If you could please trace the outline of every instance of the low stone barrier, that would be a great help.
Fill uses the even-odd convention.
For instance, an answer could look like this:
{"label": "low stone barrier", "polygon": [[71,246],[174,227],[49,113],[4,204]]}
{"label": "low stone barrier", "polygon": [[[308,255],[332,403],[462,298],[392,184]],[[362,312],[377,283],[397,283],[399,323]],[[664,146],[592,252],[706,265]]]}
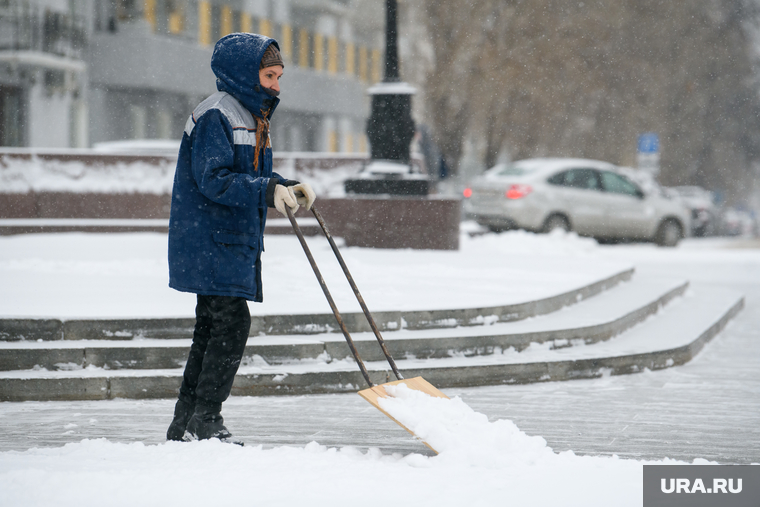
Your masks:
{"label": "low stone barrier", "polygon": [[[127,225],[56,223],[59,219],[152,220],[169,218],[175,158],[168,156],[108,155],[85,151],[75,151],[63,153],[39,153],[20,150],[0,150],[0,235],[34,232],[88,231],[103,232],[144,230],[161,231],[167,228],[153,223],[132,223]],[[344,238],[347,245],[376,248],[400,248],[458,250],[461,207],[459,199],[435,196],[419,197],[385,196],[352,196],[319,198],[317,206],[334,236]],[[289,177],[296,177],[308,181],[332,170],[332,179],[360,170],[363,162],[361,157],[280,154],[275,160],[275,166]],[[279,221],[267,226],[267,234],[291,233],[290,226]],[[296,217],[309,218],[312,214],[301,208]],[[322,178],[321,185],[337,185],[329,178]],[[308,233],[315,234],[318,230],[310,226]]]}

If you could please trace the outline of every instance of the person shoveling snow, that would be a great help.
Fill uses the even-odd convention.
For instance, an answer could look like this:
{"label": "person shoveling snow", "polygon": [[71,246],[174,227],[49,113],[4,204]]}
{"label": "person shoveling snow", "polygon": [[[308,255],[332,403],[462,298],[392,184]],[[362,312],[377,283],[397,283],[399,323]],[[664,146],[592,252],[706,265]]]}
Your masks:
{"label": "person shoveling snow", "polygon": [[199,104],[188,120],[180,148],[172,196],[169,232],[169,254],[170,288],[197,294],[196,321],[193,339],[172,421],[167,432],[167,440],[221,439],[230,441],[232,436],[223,423],[220,406],[228,397],[245,349],[251,322],[247,300],[262,302],[261,255],[268,207],[273,207],[284,214],[286,208],[294,212],[302,205],[310,209],[315,197],[310,185],[286,179],[272,171],[272,149],[269,136],[269,122],[279,102],[279,83],[284,67],[277,42],[271,38],[249,33],[234,33],[219,39],[214,50],[210,65],[217,78],[218,91]]}

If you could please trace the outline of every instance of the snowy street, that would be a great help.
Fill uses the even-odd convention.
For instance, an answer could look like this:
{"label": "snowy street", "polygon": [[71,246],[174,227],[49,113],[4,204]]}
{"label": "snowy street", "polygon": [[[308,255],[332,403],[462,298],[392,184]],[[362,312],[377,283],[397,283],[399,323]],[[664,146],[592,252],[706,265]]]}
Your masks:
{"label": "snowy street", "polygon": [[178,1],[0,0],[0,507],[191,507],[593,507],[760,506],[760,0],[716,2],[317,0],[184,0]]}
{"label": "snowy street", "polygon": [[[504,255],[531,256],[562,271],[570,263],[616,267],[634,265],[638,276],[683,278],[700,287],[732,288],[745,294],[746,308],[689,363],[664,370],[586,380],[444,390],[449,396],[461,398],[439,414],[433,406],[422,413],[431,427],[428,441],[437,441],[442,454],[436,455],[355,394],[278,397],[232,397],[223,410],[227,426],[247,444],[245,448],[212,443],[164,444],[164,432],[171,418],[173,400],[128,400],[1,403],[0,408],[0,499],[4,505],[179,505],[190,500],[289,505],[349,505],[360,499],[365,505],[385,505],[400,497],[407,503],[455,505],[473,501],[472,490],[478,491],[476,505],[502,505],[507,498],[514,505],[641,505],[641,464],[646,461],[676,460],[689,463],[751,464],[760,462],[760,368],[760,249],[748,240],[688,240],[675,250],[645,245],[601,246],[573,235],[535,236],[522,232],[463,239],[462,252],[442,254],[407,251],[366,251],[344,248],[348,264],[359,262],[356,277],[371,304],[382,299],[380,287],[394,286],[363,256],[398,257],[391,273],[435,255],[464,256],[500,250]],[[3,238],[1,276],[25,276],[41,288],[57,262],[58,276],[100,269],[101,279],[119,271],[119,263],[108,264],[90,252],[87,261],[74,261],[72,252],[39,250],[39,257],[7,247],[14,238]],[[446,277],[456,280],[463,300],[478,295],[465,281],[474,273],[469,266],[451,261]],[[220,491],[203,487],[204,465],[228,476],[231,486]],[[16,298],[6,285],[0,294],[3,308],[17,304],[15,313],[32,314],[28,296]],[[73,311],[71,302],[48,297],[46,315]],[[136,255],[121,261],[126,265],[161,262],[156,258]],[[288,264],[276,240],[267,249],[282,254],[272,265]],[[440,291],[434,280],[428,288],[418,277],[414,282],[423,291]],[[44,244],[44,235],[26,239]],[[542,487],[550,476],[556,488]],[[180,307],[168,300],[171,315]],[[410,296],[396,301],[413,306]],[[545,285],[536,280],[533,292]],[[424,279],[426,270],[414,271]],[[500,265],[491,257],[489,266]]]}

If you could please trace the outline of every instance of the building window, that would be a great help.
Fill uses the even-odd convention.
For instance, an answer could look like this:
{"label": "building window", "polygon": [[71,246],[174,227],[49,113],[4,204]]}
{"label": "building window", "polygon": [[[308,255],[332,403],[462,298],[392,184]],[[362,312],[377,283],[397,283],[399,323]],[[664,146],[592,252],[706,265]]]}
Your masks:
{"label": "building window", "polygon": [[185,2],[180,0],[145,0],[145,9],[144,16],[146,20],[153,28],[154,32],[162,34],[179,35],[183,34],[185,27]]}
{"label": "building window", "polygon": [[65,92],[66,86],[66,75],[64,71],[55,69],[49,69],[44,71],[44,85],[46,93],[49,95],[56,93],[61,93]]}
{"label": "building window", "polygon": [[117,16],[119,21],[130,21],[135,19],[139,19],[140,10],[137,4],[137,0],[119,0],[117,4]]}
{"label": "building window", "polygon": [[60,12],[46,11],[44,16],[43,35],[43,51],[62,55],[66,53],[61,46],[61,42],[65,41],[66,22],[64,18],[64,14]]}
{"label": "building window", "polygon": [[22,147],[25,143],[25,128],[23,102],[23,96],[20,88],[14,87],[4,87],[0,86],[0,146]]}

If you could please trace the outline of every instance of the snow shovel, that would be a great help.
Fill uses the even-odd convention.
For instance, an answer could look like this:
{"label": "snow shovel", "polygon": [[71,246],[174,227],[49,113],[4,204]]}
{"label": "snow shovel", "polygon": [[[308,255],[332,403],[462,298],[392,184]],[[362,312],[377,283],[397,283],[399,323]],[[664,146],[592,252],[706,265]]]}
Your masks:
{"label": "snow shovel", "polygon": [[[321,227],[345,275],[392,370],[398,380],[378,385],[373,383],[348,331],[312,255],[298,224],[290,208],[286,206],[287,215],[310,263],[317,279],[326,297],[340,328],[369,388],[359,391],[359,395],[411,434],[415,436],[412,431],[381,408],[379,404],[379,399],[389,397],[384,386],[404,383],[408,388],[426,393],[430,396],[448,399],[447,396],[421,377],[406,379],[402,376],[388,350],[378,328],[361,295],[321,215],[312,204],[311,210]],[[423,441],[427,447],[437,453],[430,445]]]}

